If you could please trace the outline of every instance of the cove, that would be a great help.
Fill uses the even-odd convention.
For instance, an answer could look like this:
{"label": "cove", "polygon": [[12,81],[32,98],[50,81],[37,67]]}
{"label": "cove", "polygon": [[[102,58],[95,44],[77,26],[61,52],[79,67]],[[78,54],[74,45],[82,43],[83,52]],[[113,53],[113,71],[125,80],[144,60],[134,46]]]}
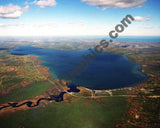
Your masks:
{"label": "cove", "polygon": [[[141,64],[136,63],[129,60],[124,56],[122,55],[106,53],[107,52],[103,52],[97,56],[95,60],[91,60],[92,62],[93,63],[89,64],[85,71],[80,74],[80,76],[75,77],[76,79],[70,82],[76,86],[81,86],[86,87],[92,89],[111,89],[134,86],[141,83],[147,80],[148,76],[141,72]],[[76,51],[65,51],[49,49],[45,49],[28,46],[19,46],[9,51],[10,54],[19,55],[37,55],[42,62],[41,66],[46,66],[49,70],[52,76],[58,79],[62,76],[64,76],[71,72],[74,67],[81,61],[85,61],[84,60],[81,55],[85,55],[90,54],[89,50],[87,49]]]}

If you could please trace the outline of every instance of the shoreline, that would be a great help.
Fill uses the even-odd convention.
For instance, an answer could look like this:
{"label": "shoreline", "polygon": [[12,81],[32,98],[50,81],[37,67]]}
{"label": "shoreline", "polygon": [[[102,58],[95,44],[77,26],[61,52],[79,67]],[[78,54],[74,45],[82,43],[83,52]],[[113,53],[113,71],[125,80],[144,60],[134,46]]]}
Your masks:
{"label": "shoreline", "polygon": [[[141,66],[140,70],[141,68],[141,72],[143,72],[148,78],[145,79],[147,80],[143,80],[145,81],[137,84],[135,84],[130,86],[117,88],[111,89],[93,89],[82,86],[77,86],[75,87],[84,88],[91,91],[93,90],[98,91],[111,91],[112,89],[112,91],[124,89],[129,89],[129,90],[135,87],[136,86],[137,86],[143,83],[148,81],[149,79],[149,76],[144,72],[143,68],[143,64],[140,64]],[[48,71],[51,77],[59,81],[61,79],[58,79],[52,76],[52,75],[49,70],[47,66],[42,65],[43,61],[44,60],[38,59],[41,57],[37,55],[30,55],[33,56],[37,56],[38,61],[40,61],[40,65],[43,67],[47,68]],[[122,55],[124,56],[129,60],[138,64],[140,63],[138,63],[128,58],[128,56]],[[118,54],[116,55],[120,55],[122,54]],[[62,80],[66,82],[68,81]],[[112,54],[111,52],[110,54]]]}
{"label": "shoreline", "polygon": [[[149,78],[145,78],[147,79],[142,82],[139,82],[139,83],[124,87],[109,89],[95,89],[89,88],[82,86],[76,86],[78,87],[82,87],[83,89],[83,87],[90,90],[102,90],[100,91],[109,90],[118,90],[124,88],[124,89],[134,87],[139,85],[147,81]],[[48,67],[43,65],[42,62],[43,64],[43,60],[39,58],[41,58],[41,56],[35,55],[29,55],[28,53],[28,56],[36,56],[36,59],[40,62],[39,65],[45,68],[47,68],[47,72],[49,72],[49,75],[53,78],[57,80],[60,80],[58,79],[51,75],[53,74],[50,72]],[[140,72],[143,72],[147,77],[148,75],[144,72],[143,68],[143,64],[139,63],[136,62],[132,60],[129,56],[121,54],[109,52],[106,53],[112,54],[125,56],[124,57],[127,59],[128,59],[128,60],[141,65],[140,69],[138,69],[142,71]],[[64,80],[63,80],[63,81],[67,82]],[[107,51],[103,51],[105,52]]]}

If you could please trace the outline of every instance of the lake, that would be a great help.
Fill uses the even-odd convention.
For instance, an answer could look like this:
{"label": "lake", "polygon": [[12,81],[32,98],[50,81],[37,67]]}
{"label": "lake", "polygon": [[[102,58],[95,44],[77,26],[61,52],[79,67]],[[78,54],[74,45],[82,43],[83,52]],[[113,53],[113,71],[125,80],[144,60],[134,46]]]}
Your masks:
{"label": "lake", "polygon": [[[141,71],[141,64],[136,63],[129,60],[124,56],[122,55],[106,53],[107,52],[103,52],[97,56],[95,60],[91,60],[92,62],[93,63],[89,64],[85,71],[84,71],[79,75],[81,76],[75,76],[76,79],[71,81],[74,85],[79,86],[81,86],[93,89],[111,89],[134,86],[141,83],[147,80],[149,78],[142,72]],[[83,55],[91,54],[89,50],[87,49],[76,51],[65,51],[49,49],[43,49],[34,47],[26,46],[21,46],[13,49],[9,52],[10,54],[19,55],[37,55],[42,62],[41,66],[46,66],[49,70],[52,76],[58,79],[62,76],[66,75],[70,72],[71,72],[74,67],[76,67],[79,62],[84,60],[82,56]]]}

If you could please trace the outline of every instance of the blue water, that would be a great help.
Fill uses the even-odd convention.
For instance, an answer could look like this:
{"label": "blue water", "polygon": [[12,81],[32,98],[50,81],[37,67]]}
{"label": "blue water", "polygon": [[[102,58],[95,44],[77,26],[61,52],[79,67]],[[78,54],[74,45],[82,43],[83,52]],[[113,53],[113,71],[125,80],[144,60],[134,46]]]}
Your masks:
{"label": "blue water", "polygon": [[[91,60],[92,62],[93,63],[89,64],[85,71],[84,71],[79,75],[81,76],[73,76],[77,79],[71,81],[74,85],[82,86],[94,89],[111,89],[131,86],[144,82],[148,78],[145,74],[141,72],[141,65],[137,63],[131,61],[126,58],[125,56],[116,54],[111,54],[103,52],[102,53],[98,55],[98,57],[94,59],[96,60]],[[71,72],[74,67],[77,67],[77,65],[80,61],[84,61],[83,57],[81,56],[84,55],[91,54],[89,50],[87,49],[82,50],[78,51],[65,51],[49,49],[43,49],[27,46],[21,46],[11,50],[9,53],[17,55],[36,55],[40,56],[39,60],[42,60],[42,65],[47,67],[53,77],[60,79],[61,76],[67,76],[68,73]]]}
{"label": "blue water", "polygon": [[136,41],[149,42],[160,42],[160,36],[118,36],[120,37],[116,38],[116,40],[123,41]]}
{"label": "blue water", "polygon": [[[135,41],[142,42],[160,42],[160,36],[123,36],[119,35],[116,39],[113,40],[122,41],[134,41],[137,42]],[[91,38],[101,39],[106,39],[107,40],[112,39],[108,36],[95,36]]]}

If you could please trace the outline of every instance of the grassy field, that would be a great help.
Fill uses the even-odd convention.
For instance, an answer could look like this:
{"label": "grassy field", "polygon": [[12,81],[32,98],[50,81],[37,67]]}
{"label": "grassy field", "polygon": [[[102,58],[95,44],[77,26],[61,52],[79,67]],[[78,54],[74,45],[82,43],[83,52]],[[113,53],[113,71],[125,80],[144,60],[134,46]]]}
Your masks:
{"label": "grassy field", "polygon": [[16,89],[12,90],[8,93],[3,95],[0,95],[0,104],[12,101],[13,102],[24,100],[29,98],[34,97],[38,95],[40,95],[52,87],[54,86],[50,83],[48,82],[44,82],[38,83],[40,82],[29,85],[25,87],[17,87]]}
{"label": "grassy field", "polygon": [[80,99],[74,98],[70,99],[70,103],[60,102],[54,102],[46,107],[44,108],[37,108],[39,109],[43,109],[43,111],[38,111],[40,112],[35,115],[37,116],[33,115],[31,110],[29,110],[22,112],[17,113],[13,115],[4,117],[0,117],[0,127],[3,128],[18,128],[18,127],[22,128],[23,126],[26,128],[78,128],[113,128],[115,124],[119,122],[121,118],[125,113],[127,109],[126,100],[125,98],[114,97],[107,97],[109,98],[93,99],[94,100],[86,99]]}
{"label": "grassy field", "polygon": [[36,59],[38,58],[35,56],[19,56],[11,55],[7,53],[7,50],[1,50],[0,53],[0,92],[9,91],[14,87],[17,86],[25,86],[34,83],[36,80],[36,82],[40,82],[46,80],[46,77],[48,77],[48,74],[45,75],[41,73],[39,73],[35,67],[35,66],[39,66],[39,70],[42,70],[43,73],[48,72],[45,67],[40,66],[40,61]]}

